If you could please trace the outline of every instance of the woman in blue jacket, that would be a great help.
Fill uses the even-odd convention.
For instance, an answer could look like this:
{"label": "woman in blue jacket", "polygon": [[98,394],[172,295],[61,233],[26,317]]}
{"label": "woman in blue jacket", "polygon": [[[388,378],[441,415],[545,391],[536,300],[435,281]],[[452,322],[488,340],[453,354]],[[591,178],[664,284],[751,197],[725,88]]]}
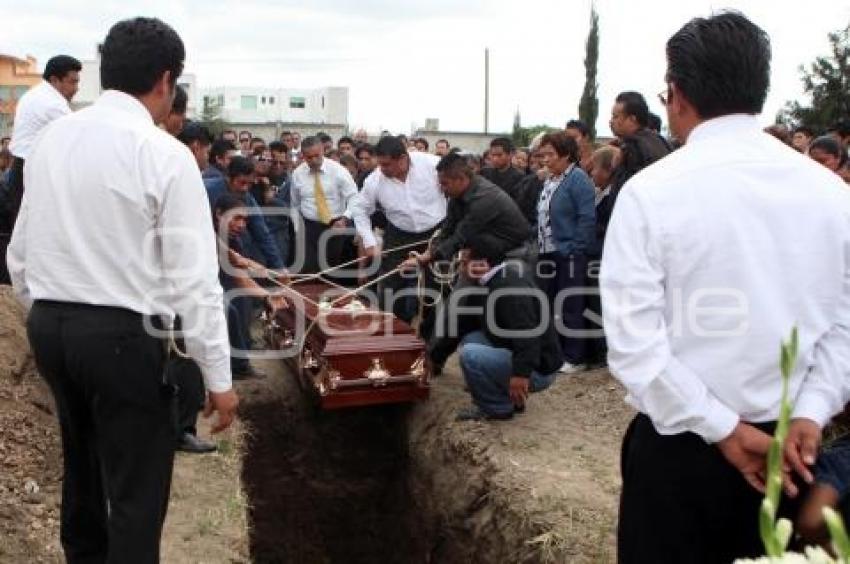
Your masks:
{"label": "woman in blue jacket", "polygon": [[587,359],[589,339],[587,333],[588,325],[585,316],[587,291],[587,253],[595,245],[595,189],[589,177],[578,165],[580,154],[578,146],[574,139],[562,132],[554,132],[543,137],[540,148],[541,156],[550,176],[545,182],[537,205],[538,223],[539,264],[538,270],[543,288],[549,296],[565,361],[561,373],[572,373],[584,369]]}

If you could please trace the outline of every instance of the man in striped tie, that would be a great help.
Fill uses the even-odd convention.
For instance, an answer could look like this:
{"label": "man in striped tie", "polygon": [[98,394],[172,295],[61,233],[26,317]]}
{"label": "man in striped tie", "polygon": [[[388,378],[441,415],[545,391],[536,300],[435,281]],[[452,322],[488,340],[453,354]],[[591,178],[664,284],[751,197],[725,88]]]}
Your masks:
{"label": "man in striped tie", "polygon": [[322,241],[322,233],[329,228],[344,229],[350,226],[352,218],[351,204],[358,195],[356,183],[346,168],[333,160],[324,158],[323,146],[318,137],[307,137],[302,142],[302,153],[304,162],[295,169],[292,176],[291,206],[301,214],[304,225],[302,237],[297,237],[294,270],[298,270],[299,257],[303,257],[302,273],[318,272],[340,263],[346,247],[352,244],[350,235],[334,234]]}

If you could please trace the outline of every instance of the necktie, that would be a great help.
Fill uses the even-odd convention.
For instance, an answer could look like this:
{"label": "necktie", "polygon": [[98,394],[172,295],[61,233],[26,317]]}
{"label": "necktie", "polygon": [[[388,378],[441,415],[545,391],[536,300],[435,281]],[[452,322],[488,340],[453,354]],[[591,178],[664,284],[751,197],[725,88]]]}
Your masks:
{"label": "necktie", "polygon": [[315,172],[314,191],[314,196],[318,219],[322,224],[329,224],[332,218],[328,203],[322,185],[320,177],[320,172]]}

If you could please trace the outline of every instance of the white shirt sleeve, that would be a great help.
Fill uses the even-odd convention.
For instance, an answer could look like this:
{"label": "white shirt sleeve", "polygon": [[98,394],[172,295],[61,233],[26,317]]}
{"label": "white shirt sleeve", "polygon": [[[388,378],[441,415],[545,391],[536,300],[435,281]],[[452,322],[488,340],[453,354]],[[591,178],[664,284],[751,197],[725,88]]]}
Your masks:
{"label": "white shirt sleeve", "polygon": [[371,174],[366,180],[362,189],[357,196],[349,205],[357,232],[360,236],[363,243],[364,248],[368,249],[375,246],[377,242],[372,229],[373,228],[370,217],[376,208],[378,181],[372,180],[377,178],[378,174]]}
{"label": "white shirt sleeve", "polygon": [[352,220],[352,211],[351,207],[353,202],[357,199],[358,193],[357,185],[348,170],[340,165],[340,169],[337,175],[337,183],[340,196],[345,208],[343,216]]}
{"label": "white shirt sleeve", "polygon": [[845,243],[844,251],[845,257],[844,263],[843,290],[838,304],[837,321],[814,345],[813,366],[804,377],[803,382],[797,396],[792,414],[792,418],[806,418],[816,422],[821,428],[828,423],[833,415],[840,412],[850,399],[850,379],[846,373],[850,364],[850,243]]}
{"label": "white shirt sleeve", "polygon": [[611,372],[627,389],[630,403],[651,418],[656,425],[672,433],[692,431],[710,443],[717,442],[730,434],[739,420],[738,415],[715,396],[695,373],[673,356],[668,338],[664,311],[666,299],[659,241],[652,229],[658,224],[650,219],[635,195],[636,190],[628,185],[620,193],[607,234],[600,274],[600,286]]}
{"label": "white shirt sleeve", "polygon": [[26,231],[28,223],[28,206],[27,197],[25,192],[7,251],[6,256],[7,267],[16,297],[28,310],[31,306],[32,300],[26,277]]}
{"label": "white shirt sleeve", "polygon": [[211,221],[211,212],[199,171],[190,153],[186,151],[171,156],[164,165],[177,172],[168,175],[171,180],[165,188],[158,225],[161,241],[162,273],[173,289],[169,297],[172,309],[181,317],[187,351],[200,367],[207,389],[212,392],[223,392],[231,390],[230,349],[223,303],[223,292],[218,279],[218,258]]}

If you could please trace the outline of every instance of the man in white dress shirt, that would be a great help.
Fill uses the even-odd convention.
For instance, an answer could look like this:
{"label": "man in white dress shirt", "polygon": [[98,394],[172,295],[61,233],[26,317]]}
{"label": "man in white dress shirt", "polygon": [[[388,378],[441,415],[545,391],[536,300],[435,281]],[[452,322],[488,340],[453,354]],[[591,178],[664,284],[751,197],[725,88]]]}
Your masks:
{"label": "man in white dress shirt", "polygon": [[847,368],[850,364],[850,195],[838,178],[763,132],[755,116],[760,113],[768,90],[771,58],[769,36],[739,13],[728,12],[691,21],[668,40],[665,102],[671,131],[685,146],[634,176],[621,190],[607,233],[601,268],[601,290],[611,372],[628,389],[627,401],[639,411],[626,433],[622,451],[623,487],[619,514],[618,553],[620,563],[721,562],[763,554],[758,527],[767,453],[780,407],[779,345],[797,325],[800,337],[799,358],[790,382],[790,398],[794,405],[785,458],[798,483],[785,473],[785,488],[790,497],[810,479],[821,429],[847,400]]}
{"label": "man in white dress shirt", "polygon": [[[13,134],[9,145],[9,149],[13,157],[8,179],[11,201],[9,215],[2,223],[13,227],[16,221],[24,191],[24,163],[35,140],[44,127],[54,120],[71,112],[69,103],[78,90],[80,77],[81,63],[76,59],[67,55],[58,55],[48,61],[43,74],[43,82],[29,90],[22,96],[16,108]],[[4,257],[0,275],[0,283],[6,284],[10,283],[5,262],[5,256],[10,234],[4,230],[0,235],[0,252]]]}
{"label": "man in white dress shirt", "polygon": [[181,316],[186,349],[201,368],[211,408],[220,414],[214,432],[229,426],[238,401],[231,387],[228,338],[210,210],[195,159],[182,144],[155,125],[168,115],[185,56],[184,44],[174,30],[159,20],[139,18],[120,22],[111,28],[102,46],[101,81],[104,92],[92,106],[54,122],[27,155],[25,173],[28,186],[7,255],[15,291],[24,303],[33,303],[28,319],[28,335],[40,374],[46,379],[56,400],[63,444],[64,463],[61,538],[68,562],[158,562],[161,530],[167,509],[175,442],[174,385],[166,368],[166,347],[150,328]]}
{"label": "man in white dress shirt", "polygon": [[[388,136],[380,139],[375,148],[379,167],[365,179],[363,188],[353,206],[354,220],[367,256],[376,258],[380,250],[372,228],[370,217],[380,206],[387,219],[382,248],[389,249],[424,241],[421,245],[393,252],[383,256],[380,262],[380,271],[384,273],[395,269],[412,251],[425,252],[428,241],[445,218],[447,202],[440,187],[438,174],[436,168],[440,158],[424,152],[409,152],[397,137]],[[404,276],[397,274],[384,280],[379,290],[382,307],[391,306],[393,313],[405,322],[410,322],[418,311],[415,296],[396,296],[396,292],[406,287],[412,287],[417,281],[416,272]]]}
{"label": "man in white dress shirt", "polygon": [[[324,270],[340,263],[346,246],[352,244],[351,234],[330,234],[322,248],[318,248],[322,234],[328,229],[343,229],[349,226],[349,221],[352,217],[351,205],[358,193],[355,182],[348,170],[337,162],[324,157],[324,147],[319,137],[307,137],[300,143],[304,161],[292,172],[291,191],[291,207],[301,214],[304,224],[304,235],[296,239],[303,247],[304,264],[299,272],[312,273]],[[303,253],[296,252],[296,257]]]}

